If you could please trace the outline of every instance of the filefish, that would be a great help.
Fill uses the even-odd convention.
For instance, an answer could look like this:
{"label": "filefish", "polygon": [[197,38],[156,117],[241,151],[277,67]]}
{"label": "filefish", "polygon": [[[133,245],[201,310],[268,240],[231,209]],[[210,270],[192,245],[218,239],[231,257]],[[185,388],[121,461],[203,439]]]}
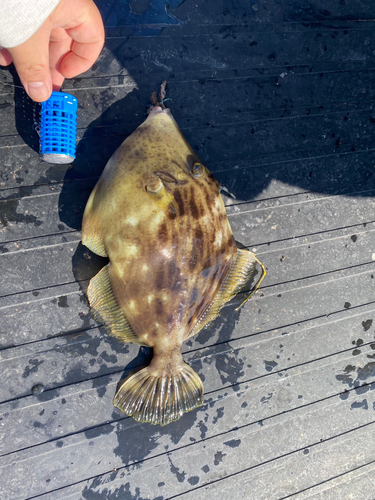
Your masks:
{"label": "filefish", "polygon": [[89,283],[88,296],[93,316],[98,322],[103,323],[108,333],[123,342],[132,342],[154,348],[150,365],[132,374],[120,383],[114,399],[114,405],[137,421],[165,425],[180,418],[182,414],[203,404],[203,384],[197,373],[183,360],[181,352],[183,342],[195,335],[217,317],[223,305],[235,296],[254,275],[257,262],[262,266],[262,273],[256,289],[265,275],[265,270],[253,253],[245,249],[237,248],[227,217],[218,182],[187,142],[169,110],[153,95],[153,105],[146,120],[129,136],[110,158],[86,205],[82,226],[82,242],[94,253],[109,258],[109,262]]}

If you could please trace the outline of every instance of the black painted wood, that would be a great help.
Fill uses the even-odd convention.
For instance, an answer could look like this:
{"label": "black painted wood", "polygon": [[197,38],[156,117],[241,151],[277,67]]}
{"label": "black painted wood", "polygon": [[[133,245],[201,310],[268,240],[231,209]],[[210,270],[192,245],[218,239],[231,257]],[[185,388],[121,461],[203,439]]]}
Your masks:
{"label": "black painted wood", "polygon": [[[64,83],[64,88],[79,99],[77,158],[70,167],[41,162],[34,121],[39,109],[26,98],[13,69],[0,70],[0,348],[1,383],[0,497],[6,499],[209,499],[213,495],[236,499],[301,499],[373,498],[375,475],[374,429],[375,421],[375,332],[373,322],[375,307],[375,204],[374,170],[375,6],[370,2],[221,1],[97,0],[106,25],[106,43],[98,62],[85,74]],[[234,303],[225,307],[219,320],[184,345],[184,358],[203,378],[206,393],[204,406],[163,428],[137,423],[114,408],[111,402],[120,377],[149,360],[149,350],[110,339],[91,317],[85,295],[88,283],[105,262],[81,245],[79,232],[85,203],[109,156],[144,119],[150,94],[168,79],[168,104],[189,142],[221,182],[236,194],[236,200],[224,198],[236,240],[256,252],[269,271],[261,290],[236,314]]]}

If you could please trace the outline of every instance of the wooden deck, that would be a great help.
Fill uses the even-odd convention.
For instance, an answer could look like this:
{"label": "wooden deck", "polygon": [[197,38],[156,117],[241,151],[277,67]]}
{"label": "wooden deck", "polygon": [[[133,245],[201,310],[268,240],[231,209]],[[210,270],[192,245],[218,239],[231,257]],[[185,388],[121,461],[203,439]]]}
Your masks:
{"label": "wooden deck", "polygon": [[[1,382],[0,499],[204,500],[215,498],[235,500],[375,499],[375,168],[375,3],[361,0],[300,2],[281,0],[250,1],[162,0],[99,1],[108,39],[98,63],[84,75],[63,84],[80,102],[77,158],[70,168],[41,162],[33,119],[37,109],[27,100],[13,72],[0,70],[0,193],[1,249],[0,308]],[[269,271],[261,289],[238,314],[228,305],[214,325],[185,344],[184,359],[198,372],[205,384],[205,405],[165,427],[138,424],[113,407],[114,390],[123,373],[145,363],[149,350],[110,339],[91,317],[85,296],[88,281],[105,262],[81,246],[79,230],[85,203],[103,167],[117,146],[143,121],[150,94],[168,79],[168,104],[187,139],[215,175],[238,199],[226,199],[229,217],[236,239],[256,252]]]}

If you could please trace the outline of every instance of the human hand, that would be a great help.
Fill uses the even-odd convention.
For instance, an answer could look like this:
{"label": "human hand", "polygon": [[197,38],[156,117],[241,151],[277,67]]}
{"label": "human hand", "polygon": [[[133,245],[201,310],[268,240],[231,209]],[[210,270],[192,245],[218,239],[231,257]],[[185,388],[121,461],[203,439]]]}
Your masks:
{"label": "human hand", "polygon": [[22,83],[30,98],[38,102],[46,101],[50,96],[53,90],[59,90],[65,78],[71,78],[86,71],[94,64],[102,49],[104,41],[104,28],[100,13],[92,0],[61,0],[55,9],[35,33],[23,43],[13,48],[0,48],[0,65],[6,66],[13,62]]}

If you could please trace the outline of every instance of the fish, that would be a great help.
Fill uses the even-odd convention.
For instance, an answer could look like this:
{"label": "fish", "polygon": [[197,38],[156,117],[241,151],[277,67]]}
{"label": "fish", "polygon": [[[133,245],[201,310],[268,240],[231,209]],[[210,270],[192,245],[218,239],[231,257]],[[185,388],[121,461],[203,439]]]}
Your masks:
{"label": "fish", "polygon": [[158,100],[155,92],[152,97],[152,106],[146,119],[122,144],[110,158],[88,200],[82,222],[82,243],[99,256],[108,257],[109,261],[90,282],[87,292],[91,310],[96,321],[103,324],[108,333],[122,342],[131,342],[153,348],[153,356],[149,366],[143,367],[120,382],[114,398],[114,405],[137,421],[165,425],[177,420],[185,413],[202,405],[204,392],[201,377],[182,359],[183,342],[195,335],[215,319],[224,305],[238,293],[254,275],[257,262],[263,270],[253,292],[258,288],[266,273],[265,269],[253,252],[237,246],[230,226],[220,191],[220,184],[187,142],[170,111],[164,104],[165,81]]}

